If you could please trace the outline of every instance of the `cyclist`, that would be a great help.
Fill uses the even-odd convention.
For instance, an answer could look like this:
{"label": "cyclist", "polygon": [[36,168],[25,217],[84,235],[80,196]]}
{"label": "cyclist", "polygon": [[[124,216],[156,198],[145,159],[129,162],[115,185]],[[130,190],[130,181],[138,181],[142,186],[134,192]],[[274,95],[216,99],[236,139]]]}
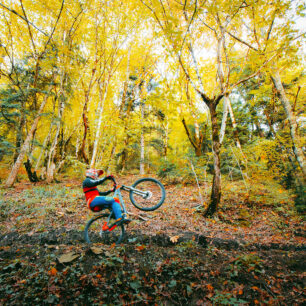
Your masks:
{"label": "cyclist", "polygon": [[106,180],[110,180],[114,181],[114,177],[112,175],[99,179],[99,176],[105,172],[102,170],[92,169],[88,169],[85,174],[86,178],[83,182],[83,190],[85,194],[86,199],[88,208],[95,212],[101,211],[103,209],[107,208],[113,210],[117,224],[129,223],[131,220],[122,217],[122,213],[119,198],[108,197],[107,195],[115,191],[116,186],[111,190],[104,192],[100,192],[96,186],[103,184]]}

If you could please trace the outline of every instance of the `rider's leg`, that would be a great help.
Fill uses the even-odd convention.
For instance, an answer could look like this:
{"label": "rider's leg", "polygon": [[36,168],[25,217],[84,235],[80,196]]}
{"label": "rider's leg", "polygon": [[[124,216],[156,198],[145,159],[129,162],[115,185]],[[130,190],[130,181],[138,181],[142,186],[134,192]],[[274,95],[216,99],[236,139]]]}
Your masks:
{"label": "rider's leg", "polygon": [[116,220],[122,218],[121,206],[120,205],[115,199],[111,197],[101,196],[96,196],[92,202],[91,201],[90,208],[94,211],[98,211],[95,209],[99,208],[104,209],[102,208],[107,208],[111,210],[113,210],[115,217]]}

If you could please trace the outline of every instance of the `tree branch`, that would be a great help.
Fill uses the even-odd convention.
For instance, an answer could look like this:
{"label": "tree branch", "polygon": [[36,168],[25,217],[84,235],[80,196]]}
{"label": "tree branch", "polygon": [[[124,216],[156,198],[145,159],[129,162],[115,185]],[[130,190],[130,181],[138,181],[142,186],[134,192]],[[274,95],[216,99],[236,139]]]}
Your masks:
{"label": "tree branch", "polygon": [[[188,24],[188,26],[185,34],[183,40],[180,50],[182,50],[184,44],[188,33],[189,33],[190,29],[190,27],[194,19],[196,13],[197,7],[197,0],[195,2],[195,6],[193,14]],[[187,23],[188,21],[188,17],[186,11],[186,2],[188,1],[185,1],[184,6],[184,10],[183,8],[184,14],[184,16]]]}
{"label": "tree branch", "polygon": [[37,53],[36,48],[33,37],[32,32],[30,26],[29,20],[28,19],[23,5],[22,0],[20,0],[20,4],[25,18],[24,20],[26,21],[29,33],[32,43],[35,54],[36,55]]}
{"label": "tree branch", "polygon": [[236,40],[252,49],[256,51],[257,51],[259,50],[255,47],[254,47],[248,43],[239,38],[230,32],[226,30],[225,31],[226,33]]}
{"label": "tree branch", "polygon": [[208,28],[216,34],[217,34],[215,29],[210,26],[204,22],[201,18],[199,18],[202,23]]}
{"label": "tree branch", "polygon": [[30,24],[31,25],[41,33],[46,36],[49,37],[49,35],[45,33],[45,32],[40,29],[35,25],[31,22],[26,20],[26,19],[14,10],[11,9],[7,7],[1,3],[0,2],[0,6],[1,6],[7,10],[11,12],[19,17]]}
{"label": "tree branch", "polygon": [[158,17],[153,9],[149,6],[142,0],[140,0],[153,14],[156,20],[162,29],[163,31],[164,29],[164,28]]}
{"label": "tree branch", "polygon": [[52,38],[56,28],[62,12],[64,5],[65,0],[63,0],[62,3],[59,14],[58,13],[57,19],[50,35],[46,44],[45,45],[44,50],[41,55],[42,56],[46,50]]}
{"label": "tree branch", "polygon": [[275,19],[276,11],[275,11],[273,15],[273,18],[269,27],[269,29],[267,33],[266,40],[266,44],[264,48],[264,51],[266,51],[268,41],[270,37],[272,30]]}
{"label": "tree branch", "polygon": [[298,88],[295,99],[293,106],[292,111],[295,112],[295,109],[298,97],[301,87],[302,86],[298,86]]}
{"label": "tree branch", "polygon": [[184,118],[183,117],[182,122],[183,124],[187,135],[189,140],[190,140],[191,143],[194,148],[197,149],[197,146],[191,136],[188,128]]}
{"label": "tree branch", "polygon": [[258,75],[261,71],[266,65],[268,63],[278,54],[276,54],[274,55],[268,60],[264,62],[264,63],[256,72],[249,76],[243,79],[232,85],[231,86],[230,92],[228,92],[228,94],[236,87],[240,84],[244,83],[250,79]]}

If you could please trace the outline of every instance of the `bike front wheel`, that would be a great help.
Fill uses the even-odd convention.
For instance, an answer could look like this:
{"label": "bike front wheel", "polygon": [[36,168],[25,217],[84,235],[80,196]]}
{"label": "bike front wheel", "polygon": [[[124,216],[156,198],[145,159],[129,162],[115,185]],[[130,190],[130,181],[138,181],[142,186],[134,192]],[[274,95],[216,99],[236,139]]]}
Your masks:
{"label": "bike front wheel", "polygon": [[153,178],[143,178],[136,181],[131,187],[129,194],[130,199],[133,205],[137,208],[144,211],[151,211],[155,210],[161,206],[164,202],[166,195],[165,189],[161,182]]}
{"label": "bike front wheel", "polygon": [[125,229],[123,224],[110,229],[106,229],[108,224],[110,223],[110,214],[106,213],[97,216],[88,221],[87,225],[86,225],[84,233],[85,239],[87,243],[101,243],[110,245],[113,244],[120,244],[124,237],[125,233]]}

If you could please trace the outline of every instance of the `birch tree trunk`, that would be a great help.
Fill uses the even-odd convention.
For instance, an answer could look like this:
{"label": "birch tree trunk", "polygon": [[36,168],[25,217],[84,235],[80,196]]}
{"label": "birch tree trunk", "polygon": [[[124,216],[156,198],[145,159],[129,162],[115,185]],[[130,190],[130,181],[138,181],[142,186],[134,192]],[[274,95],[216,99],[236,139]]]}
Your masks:
{"label": "birch tree trunk", "polygon": [[224,97],[223,106],[223,112],[221,125],[220,132],[220,144],[222,144],[224,139],[226,129],[226,125],[228,114],[228,97]]}
{"label": "birch tree trunk", "polygon": [[144,170],[144,158],[145,154],[144,131],[144,113],[145,107],[144,102],[141,97],[141,93],[143,82],[142,80],[138,86],[137,84],[137,87],[135,91],[135,95],[136,101],[140,103],[141,121],[140,123],[141,127],[140,146],[140,175],[144,175],[145,171]]}
{"label": "birch tree trunk", "polygon": [[145,171],[144,170],[144,163],[145,151],[144,134],[144,104],[145,103],[141,102],[141,133],[140,150],[140,175],[144,175]]}
{"label": "birch tree trunk", "polygon": [[236,143],[237,149],[238,147],[241,151],[241,145],[238,132],[238,128],[233,111],[231,104],[231,102],[229,98],[228,97],[224,97],[227,101],[228,108],[232,124],[234,137]]}
{"label": "birch tree trunk", "polygon": [[41,159],[44,153],[48,142],[51,136],[52,128],[52,122],[51,122],[48,134],[47,135],[44,140],[41,151],[36,163],[34,171],[37,171],[40,164]]}
{"label": "birch tree trunk", "polygon": [[58,118],[55,137],[54,138],[50,149],[49,154],[48,160],[47,167],[46,179],[48,183],[52,182],[54,178],[55,173],[54,171],[56,167],[55,168],[54,160],[56,152],[61,125],[63,113],[64,111],[65,105],[62,99],[60,97],[59,101],[61,101],[59,107],[58,114]]}
{"label": "birch tree trunk", "polygon": [[[225,92],[228,86],[228,80],[230,73],[230,65],[227,53],[227,50],[225,40],[225,35],[226,29],[232,19],[228,18],[227,19],[224,25],[222,25],[217,13],[217,20],[219,27],[220,31],[220,35],[218,38],[217,32],[215,32],[218,42],[217,55],[217,59],[218,69],[217,71],[220,83],[221,92]],[[227,93],[224,97],[223,108],[223,114],[220,132],[220,144],[222,144],[225,134],[226,129],[226,125],[228,113],[230,113],[230,116],[233,128],[233,132],[235,141],[237,147],[241,150],[241,146],[238,133],[236,121],[234,115],[232,108],[230,99]],[[222,49],[225,59],[225,66],[223,70]],[[224,69],[227,74],[226,77],[224,73]]]}
{"label": "birch tree trunk", "polygon": [[7,180],[5,184],[6,187],[12,187],[16,179],[19,170],[22,164],[24,157],[27,152],[29,148],[30,143],[33,138],[33,136],[37,127],[40,117],[46,104],[48,99],[48,95],[46,95],[33,122],[30,130],[22,146],[19,154],[15,162]]}
{"label": "birch tree trunk", "polygon": [[289,99],[288,99],[283,86],[279,73],[277,69],[274,69],[274,70],[271,76],[274,85],[278,93],[279,97],[280,100],[284,108],[290,127],[290,133],[292,141],[293,149],[296,159],[303,173],[304,177],[305,177],[306,172],[304,159],[304,155],[302,150],[299,146],[298,142],[298,138],[297,131],[298,127],[295,114],[293,113],[291,105]]}
{"label": "birch tree trunk", "polygon": [[96,157],[98,148],[100,133],[100,132],[102,121],[104,106],[105,101],[107,96],[109,83],[110,79],[110,76],[109,76],[105,85],[104,93],[102,96],[102,90],[100,81],[99,83],[99,95],[100,99],[98,109],[98,117],[99,115],[98,122],[94,143],[92,157],[90,164],[90,168],[94,168],[95,166]]}
{"label": "birch tree trunk", "polygon": [[[219,80],[220,88],[221,92],[224,92],[225,88],[225,82],[224,71],[222,61],[222,50],[223,48],[225,54],[225,35],[224,37],[225,32],[225,28],[221,26],[219,18],[218,17],[218,22],[221,33],[219,37],[216,30],[215,35],[218,43],[217,46],[217,73]],[[229,101],[228,96],[225,96],[223,100],[223,112],[219,140],[221,145],[222,143],[225,135],[227,118],[228,116],[228,109]]]}
{"label": "birch tree trunk", "polygon": [[56,132],[49,152],[46,173],[46,179],[48,183],[52,182],[54,178],[56,166],[55,167],[54,160],[55,156],[61,127],[63,114],[64,112],[65,107],[64,96],[64,85],[66,77],[66,75],[65,71],[62,71],[60,79],[60,88],[58,98],[58,113],[56,127]]}
{"label": "birch tree trunk", "polygon": [[164,142],[164,151],[163,153],[166,160],[167,160],[168,146],[168,140],[169,128],[169,124],[168,119],[166,119],[167,121],[165,129]]}
{"label": "birch tree trunk", "polygon": [[[16,161],[20,150],[21,144],[22,146],[23,136],[23,130],[25,123],[25,115],[22,113],[21,112],[20,120],[17,131],[16,140],[16,150],[14,154],[14,158],[13,159],[15,163]],[[22,104],[22,108],[24,107]]]}

